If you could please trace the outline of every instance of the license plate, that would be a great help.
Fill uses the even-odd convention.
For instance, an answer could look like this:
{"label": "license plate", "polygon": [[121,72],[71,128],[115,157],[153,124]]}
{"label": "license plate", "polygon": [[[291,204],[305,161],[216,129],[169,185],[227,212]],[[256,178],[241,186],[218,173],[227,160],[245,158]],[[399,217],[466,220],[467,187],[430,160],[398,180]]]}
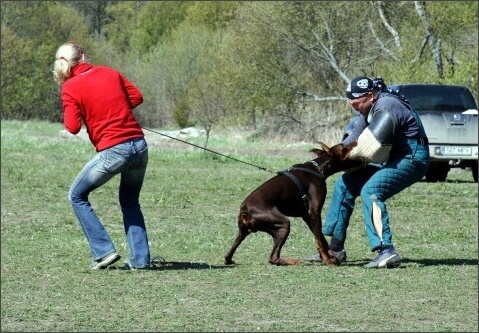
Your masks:
{"label": "license plate", "polygon": [[441,147],[441,151],[442,155],[453,155],[468,156],[472,155],[472,148],[470,147]]}

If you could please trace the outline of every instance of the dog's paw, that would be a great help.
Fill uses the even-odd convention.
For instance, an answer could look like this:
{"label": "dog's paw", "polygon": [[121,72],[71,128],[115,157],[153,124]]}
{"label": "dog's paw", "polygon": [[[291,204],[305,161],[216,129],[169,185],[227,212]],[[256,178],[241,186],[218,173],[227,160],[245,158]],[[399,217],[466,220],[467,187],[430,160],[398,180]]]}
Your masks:
{"label": "dog's paw", "polygon": [[236,263],[232,260],[227,258],[225,258],[225,262],[224,260],[225,265],[233,265]]}
{"label": "dog's paw", "polygon": [[286,266],[299,265],[303,263],[303,261],[298,259],[286,258],[279,258],[275,259],[270,259],[269,262],[270,263],[274,265],[281,266]]}
{"label": "dog's paw", "polygon": [[296,259],[292,259],[292,261],[291,259],[292,265],[301,265],[303,262],[303,260]]}
{"label": "dog's paw", "polygon": [[329,266],[338,266],[339,264],[339,263],[338,259],[334,256],[329,255],[329,257],[325,260],[325,264]]}

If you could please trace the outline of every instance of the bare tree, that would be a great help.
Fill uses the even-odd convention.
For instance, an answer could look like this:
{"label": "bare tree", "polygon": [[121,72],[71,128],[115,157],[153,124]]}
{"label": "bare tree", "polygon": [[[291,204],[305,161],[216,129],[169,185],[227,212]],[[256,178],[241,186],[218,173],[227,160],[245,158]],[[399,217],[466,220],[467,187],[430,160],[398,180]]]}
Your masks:
{"label": "bare tree", "polygon": [[418,1],[414,1],[415,9],[422,22],[426,35],[419,54],[416,58],[419,59],[427,42],[431,50],[431,53],[436,65],[436,69],[440,78],[444,78],[441,46],[441,39],[436,38],[435,34],[431,26],[427,17],[425,7],[425,3]]}
{"label": "bare tree", "polygon": [[394,42],[396,46],[399,50],[402,48],[401,45],[400,37],[398,33],[391,24],[384,9],[384,5],[383,1],[377,1],[378,12],[380,17],[381,21],[388,32],[393,36]]}
{"label": "bare tree", "polygon": [[213,74],[201,78],[197,80],[195,85],[190,89],[189,94],[191,100],[189,106],[192,110],[193,116],[202,126],[206,133],[206,137],[204,145],[206,149],[212,129],[225,115],[225,97],[224,95],[225,91],[221,84],[220,80]]}
{"label": "bare tree", "polygon": [[[385,11],[383,1],[378,1],[376,2],[371,2],[377,6],[378,12],[381,22],[386,30],[388,32],[392,35],[395,45],[399,51],[402,49],[401,44],[399,33],[394,29],[389,20]],[[376,42],[379,46],[384,52],[386,54],[392,58],[396,61],[400,61],[400,59],[395,55],[395,51],[388,48],[386,45],[378,35],[374,27],[373,20],[371,18],[368,22],[369,27],[374,38]]]}

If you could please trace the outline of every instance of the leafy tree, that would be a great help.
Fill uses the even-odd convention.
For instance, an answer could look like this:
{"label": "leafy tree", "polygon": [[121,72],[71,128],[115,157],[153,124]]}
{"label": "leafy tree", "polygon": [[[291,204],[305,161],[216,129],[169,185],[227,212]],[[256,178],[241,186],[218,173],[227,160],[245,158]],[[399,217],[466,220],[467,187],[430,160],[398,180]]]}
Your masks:
{"label": "leafy tree", "polygon": [[108,43],[122,55],[128,54],[131,50],[133,46],[131,40],[137,25],[138,19],[138,11],[143,4],[137,1],[122,1],[110,4],[105,9],[107,17],[105,25],[102,28],[102,35]]}
{"label": "leafy tree", "polygon": [[193,25],[201,25],[206,27],[213,31],[216,31],[220,29],[224,29],[230,22],[236,18],[236,12],[238,3],[233,1],[195,1],[191,6],[187,7],[185,21],[189,22]]}
{"label": "leafy tree", "polygon": [[137,110],[138,117],[145,126],[184,126],[197,122],[203,126],[224,125],[250,125],[260,130],[281,133],[298,133],[298,137],[310,139],[330,128],[340,130],[351,113],[344,99],[344,88],[351,78],[358,75],[381,76],[389,83],[418,82],[454,83],[467,85],[477,97],[478,29],[478,2],[428,1],[424,2],[390,1],[349,2],[341,1],[251,1],[241,2],[219,1],[66,1],[29,1],[25,2],[1,1],[2,73],[2,119],[38,119],[61,120],[59,89],[52,80],[51,67],[57,47],[67,40],[75,40],[82,44],[88,58],[92,63],[109,65],[123,71],[144,93],[145,101]]}
{"label": "leafy tree", "polygon": [[[147,89],[146,94],[151,97],[149,111],[153,115],[158,119],[157,123],[169,118],[169,120],[174,113],[176,103],[183,103],[194,80],[207,71],[205,67],[199,66],[199,62],[205,49],[213,37],[211,31],[203,26],[192,26],[186,22],[178,26],[171,34],[171,39],[155,48],[144,57],[147,71],[143,72],[143,77],[152,84],[144,89]],[[182,116],[176,119],[181,120],[179,125],[191,124],[191,119],[188,113],[189,108],[181,104],[177,104],[183,106],[176,108],[177,116]]]}
{"label": "leafy tree", "polygon": [[[311,115],[314,111],[307,103],[306,97],[319,87],[327,89],[338,86],[331,81],[334,71],[330,66],[329,60],[324,66],[317,60],[323,56],[316,49],[307,48],[304,44],[317,45],[311,39],[314,35],[307,35],[308,29],[303,19],[305,9],[301,7],[294,7],[305,5],[296,3],[282,3],[253,2],[242,4],[239,8],[237,33],[229,46],[238,54],[235,60],[240,63],[238,75],[232,77],[239,78],[236,82],[241,85],[241,73],[245,73],[247,85],[242,104],[248,108],[245,112],[250,114],[255,123],[264,117],[265,123],[260,123],[263,128],[267,127],[276,132],[284,132],[300,130],[309,135],[313,130],[334,122],[334,118],[324,117],[313,120]],[[316,20],[315,14],[310,14],[312,21],[308,24],[315,25]]]}
{"label": "leafy tree", "polygon": [[106,11],[108,18],[107,22],[103,28],[102,32],[108,42],[110,43],[123,54],[134,53],[140,57],[150,51],[150,49],[162,43],[169,37],[172,32],[184,19],[187,7],[191,5],[191,2],[163,1],[145,1],[147,2],[135,1],[131,2],[130,1],[113,3],[107,6]]}
{"label": "leafy tree", "polygon": [[221,46],[222,40],[220,35],[216,35],[207,28],[205,28],[205,32],[210,32],[210,37],[206,40],[197,64],[199,75],[193,79],[188,90],[188,103],[192,118],[202,126],[206,134],[205,147],[206,147],[213,127],[221,124],[221,121],[228,119],[235,113],[231,112],[231,105],[228,97],[230,92],[227,88],[227,82],[223,66],[222,57]]}
{"label": "leafy tree", "polygon": [[96,36],[100,36],[103,27],[107,21],[106,8],[110,3],[114,3],[118,1],[65,1],[64,4],[74,9],[78,12],[81,13],[87,26],[88,26],[89,34]]}
{"label": "leafy tree", "polygon": [[30,55],[33,49],[31,43],[20,38],[8,27],[2,23],[1,36],[1,52],[2,56],[1,61],[1,73],[2,119],[28,119],[29,97],[29,90],[24,88],[29,80],[31,59],[26,55]]}
{"label": "leafy tree", "polygon": [[56,2],[2,2],[2,118],[13,119],[44,119],[54,121],[58,121],[62,119],[58,88],[54,82],[51,71],[55,53],[59,45],[70,39],[83,40],[89,40],[87,29],[78,13]]}

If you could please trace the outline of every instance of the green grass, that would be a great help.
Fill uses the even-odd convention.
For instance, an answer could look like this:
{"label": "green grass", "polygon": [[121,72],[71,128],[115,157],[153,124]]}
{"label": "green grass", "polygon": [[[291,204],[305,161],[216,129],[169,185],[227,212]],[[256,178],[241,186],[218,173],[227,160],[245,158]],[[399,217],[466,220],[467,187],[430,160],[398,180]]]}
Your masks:
{"label": "green grass", "polygon": [[[478,332],[478,189],[470,171],[452,170],[446,183],[417,183],[389,200],[388,204],[395,244],[403,259],[403,266],[392,270],[366,270],[361,266],[374,256],[369,250],[360,209],[356,209],[352,217],[347,240],[348,262],[340,267],[327,267],[318,263],[305,263],[299,266],[281,267],[270,265],[267,260],[272,244],[270,236],[261,232],[248,237],[235,254],[236,266],[224,266],[223,259],[237,233],[236,216],[241,201],[272,174],[238,162],[180,144],[174,146],[152,142],[149,165],[141,199],[150,238],[152,254],[159,255],[172,262],[156,271],[125,271],[118,268],[92,272],[87,268],[91,259],[87,244],[67,200],[69,186],[83,165],[95,153],[91,144],[73,137],[60,136],[62,125],[39,122],[1,122],[1,331],[67,331],[276,332],[325,331]],[[250,150],[245,139],[238,148],[231,139],[214,138],[209,148],[272,170],[279,170],[312,157],[306,148],[284,148],[271,142],[264,142],[265,154],[256,141]],[[128,256],[117,198],[118,177],[92,194],[91,200],[124,259]],[[314,251],[313,238],[304,222],[295,218],[292,222],[292,231],[282,251],[284,257],[304,258]],[[337,174],[327,180],[330,192]],[[329,202],[329,192],[323,212],[323,218]]]}

